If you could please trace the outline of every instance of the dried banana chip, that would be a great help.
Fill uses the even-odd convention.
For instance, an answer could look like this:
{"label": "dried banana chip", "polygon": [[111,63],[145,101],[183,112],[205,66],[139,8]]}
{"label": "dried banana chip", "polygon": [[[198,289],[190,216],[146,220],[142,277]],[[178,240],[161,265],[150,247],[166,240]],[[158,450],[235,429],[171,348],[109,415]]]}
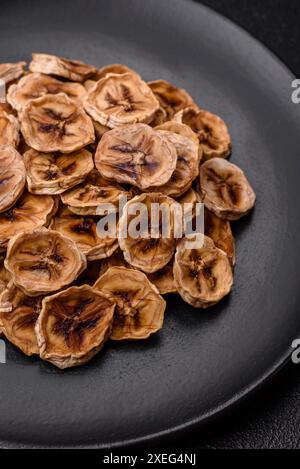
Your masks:
{"label": "dried banana chip", "polygon": [[171,294],[177,292],[177,288],[174,280],[173,267],[173,261],[162,269],[152,274],[148,274],[147,276],[150,282],[155,285],[161,295]]}
{"label": "dried banana chip", "polygon": [[97,233],[97,223],[100,218],[94,217],[76,215],[70,211],[66,207],[62,207],[57,214],[51,221],[50,228],[68,237],[74,241],[79,249],[84,253],[89,261],[101,259],[104,259],[112,255],[115,250],[119,248],[118,239],[109,237],[103,238],[99,237]]}
{"label": "dried banana chip", "polygon": [[20,125],[17,119],[14,115],[8,113],[1,109],[0,110],[0,145],[4,145],[9,144],[16,148],[18,147],[20,139]]}
{"label": "dried banana chip", "polygon": [[25,354],[29,356],[39,354],[39,348],[37,342],[35,331],[35,326],[41,309],[42,301],[42,297],[30,297],[25,294],[18,288],[12,284],[0,295],[0,323],[2,323],[2,329],[4,334],[8,340]]}
{"label": "dried banana chip", "polygon": [[119,197],[130,195],[122,187],[109,182],[103,179],[97,170],[93,170],[86,179],[85,182],[61,195],[62,202],[74,213],[80,215],[97,215],[97,208],[103,204],[113,204],[116,210],[118,210]]}
{"label": "dried banana chip", "polygon": [[25,140],[28,145],[38,151],[48,153],[56,152],[71,153],[82,148],[91,143],[95,140],[94,129],[92,121],[84,111],[80,104],[70,99],[63,92],[56,95],[47,95],[29,102],[20,114],[21,122],[21,129]]}
{"label": "dried banana chip", "polygon": [[159,294],[155,286],[151,284],[145,275],[141,272],[121,267],[112,267],[95,283],[94,290],[104,293],[112,301],[116,303],[116,307],[113,324],[111,339],[119,341],[124,340],[132,340],[147,339],[150,335],[159,331],[163,325],[166,304],[163,298]]}
{"label": "dried banana chip", "polygon": [[[125,259],[130,265],[147,273],[152,273],[160,270],[168,264],[174,255],[176,245],[175,234],[174,230],[177,204],[173,199],[162,194],[154,193],[148,193],[134,198],[126,204],[122,215],[119,222],[119,244],[124,254]],[[143,226],[144,222],[138,222],[140,226],[140,233],[134,238],[130,236],[130,230],[132,222],[136,226],[136,218],[135,207],[137,207],[137,214],[140,209],[138,208],[141,203],[145,209],[143,217],[147,223],[147,232],[143,232]],[[156,229],[155,237],[151,237],[151,229]],[[158,214],[156,210],[158,206],[162,209]],[[164,215],[164,211],[169,212],[170,216]]]}
{"label": "dried banana chip", "polygon": [[235,244],[235,240],[232,231],[231,226],[229,221],[222,219],[218,217],[207,209],[205,209],[205,235],[213,240],[217,248],[222,249],[227,255],[233,267],[236,262]]}
{"label": "dried banana chip", "polygon": [[19,112],[31,101],[48,94],[53,95],[64,93],[71,99],[81,101],[85,100],[86,94],[86,90],[81,84],[64,82],[58,80],[52,77],[38,73],[31,73],[22,78],[17,84],[11,85],[7,93],[7,100],[10,105]]}
{"label": "dried banana chip", "polygon": [[[176,168],[168,182],[156,189],[157,191],[171,197],[179,197],[189,190],[193,182],[199,174],[199,145],[192,140],[182,135],[172,132],[164,130],[157,130],[163,135],[175,146],[177,154],[177,163]],[[153,186],[152,188],[152,192],[156,190]]]}
{"label": "dried banana chip", "polygon": [[133,124],[141,122],[148,123],[152,120],[155,113],[159,108],[159,104],[151,90],[144,81],[141,80],[137,74],[126,73],[122,75],[114,74],[110,74],[96,83],[88,92],[88,96],[85,105],[86,110],[94,120],[105,126],[113,128],[127,124]]}
{"label": "dried banana chip", "polygon": [[24,192],[24,193],[17,202],[14,207],[0,214],[0,249],[5,249],[10,239],[16,235],[28,231],[37,229],[48,225],[52,217],[55,213],[57,209],[57,200],[50,196],[42,196],[34,195]]}
{"label": "dried banana chip", "polygon": [[42,310],[36,325],[36,333],[40,351],[40,357],[44,360],[48,361],[59,368],[64,369],[81,365],[88,362],[99,352],[106,341],[110,336],[115,306],[116,305],[100,293],[92,290],[90,286],[84,286],[80,287],[72,287],[62,292],[44,299],[42,305]]}
{"label": "dried banana chip", "polygon": [[27,180],[28,190],[34,194],[61,194],[67,190],[70,189],[84,181],[87,176],[94,168],[94,164],[92,154],[85,149],[79,150],[70,154],[52,153],[42,153],[31,149],[24,154],[24,161],[27,173]]}
{"label": "dried banana chip", "polygon": [[28,232],[17,235],[11,239],[8,245],[7,256],[5,262],[5,266],[11,274],[14,284],[20,288],[30,296],[37,296],[57,291],[72,283],[86,267],[86,258],[71,239],[66,237],[55,231],[40,229],[30,233]]}
{"label": "dried banana chip", "polygon": [[174,276],[177,288],[179,293],[185,302],[197,308],[207,308],[216,304],[230,293],[233,283],[233,275],[232,268],[227,255],[222,250],[218,249],[210,238],[205,237],[204,246],[200,249],[189,249],[188,244],[189,240],[184,239],[179,243],[175,257],[174,268]]}
{"label": "dried banana chip", "polygon": [[95,73],[98,72],[96,68],[92,66],[76,60],[72,60],[47,54],[34,53],[32,56],[32,60],[29,66],[30,71],[65,78],[77,82],[83,82]]}
{"label": "dried banana chip", "polygon": [[200,169],[200,182],[205,206],[219,217],[228,220],[237,220],[248,213],[254,207],[256,196],[245,175],[241,169],[225,160],[220,158],[213,158],[202,165]]}
{"label": "dried banana chip", "polygon": [[104,134],[98,146],[95,158],[95,163],[97,168],[106,179],[114,180],[120,183],[128,183],[138,187],[142,190],[163,185],[169,181],[176,167],[177,159],[177,154],[175,146],[162,133],[154,131],[152,128],[144,124],[136,124],[112,130]]}
{"label": "dried banana chip", "polygon": [[183,89],[177,87],[164,80],[156,80],[148,83],[148,85],[151,89],[158,100],[162,108],[166,111],[168,119],[169,120],[179,111],[188,107],[194,107],[195,109],[199,109],[191,96]]}
{"label": "dried banana chip", "polygon": [[220,117],[207,111],[203,110],[198,111],[193,108],[188,108],[181,111],[174,116],[174,120],[180,123],[183,123],[189,126],[198,136],[201,148],[202,148],[204,161],[217,157],[222,158],[227,158],[230,156],[232,147],[231,138],[225,123]]}
{"label": "dried banana chip", "polygon": [[135,71],[127,66],[122,64],[111,64],[105,66],[101,68],[93,75],[92,79],[98,81],[103,78],[110,74],[115,74],[122,75],[128,73],[133,74],[139,76],[139,74]]}
{"label": "dried banana chip", "polygon": [[16,63],[6,63],[0,64],[0,79],[4,81],[7,84],[11,82],[20,78],[25,72],[25,70],[26,62],[18,62]]}
{"label": "dried banana chip", "polygon": [[10,145],[2,145],[0,148],[0,213],[4,212],[12,207],[23,192],[26,181],[25,168],[23,160],[20,154]]}
{"label": "dried banana chip", "polygon": [[[5,253],[0,253],[0,293],[6,289],[11,280],[11,276],[9,272],[6,269],[4,264],[5,258]],[[1,319],[0,321],[1,323]]]}

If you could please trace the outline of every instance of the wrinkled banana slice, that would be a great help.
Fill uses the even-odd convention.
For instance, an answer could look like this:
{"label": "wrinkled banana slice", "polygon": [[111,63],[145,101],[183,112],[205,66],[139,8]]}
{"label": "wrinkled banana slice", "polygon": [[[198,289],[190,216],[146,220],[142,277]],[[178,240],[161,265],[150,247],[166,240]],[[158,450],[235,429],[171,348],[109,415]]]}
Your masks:
{"label": "wrinkled banana slice", "polygon": [[34,149],[41,152],[50,153],[54,152],[71,153],[82,148],[91,143],[95,140],[94,127],[92,122],[79,103],[72,100],[62,93],[55,95],[47,95],[29,102],[20,115],[22,133],[27,144]]}
{"label": "wrinkled banana slice", "polygon": [[36,325],[36,332],[41,358],[62,369],[78,366],[88,362],[99,352],[110,335],[112,326],[115,304],[100,293],[92,290],[88,285],[80,287],[72,287],[62,292],[44,299],[42,305],[42,310]]}
{"label": "wrinkled banana slice", "polygon": [[25,294],[18,288],[11,283],[8,288],[0,295],[0,323],[2,323],[2,329],[4,334],[8,340],[25,354],[29,356],[39,354],[39,348],[37,342],[35,331],[35,326],[41,309],[42,297],[30,297]]}
{"label": "wrinkled banana slice", "polygon": [[158,100],[161,106],[167,114],[167,120],[169,120],[179,111],[188,107],[194,107],[195,109],[199,109],[197,105],[194,101],[192,97],[188,94],[186,90],[177,87],[164,80],[156,80],[148,83],[148,85],[151,89]]}
{"label": "wrinkled banana slice", "polygon": [[28,231],[37,229],[48,225],[53,215],[57,212],[58,202],[56,198],[49,196],[42,196],[34,195],[24,192],[15,205],[10,209],[0,214],[0,249],[6,249],[9,240],[16,235]]}
{"label": "wrinkled banana slice", "polygon": [[2,109],[0,109],[0,145],[4,145],[9,144],[16,148],[18,147],[20,140],[20,125],[17,118],[13,115],[6,112]]}
{"label": "wrinkled banana slice", "polygon": [[216,304],[229,294],[232,288],[233,282],[233,275],[232,268],[227,255],[222,250],[218,249],[210,238],[205,237],[204,246],[200,249],[189,249],[187,239],[183,239],[178,245],[174,265],[174,277],[178,291],[185,302],[197,308],[207,308]]}
{"label": "wrinkled banana slice", "polygon": [[64,93],[71,99],[81,101],[85,100],[86,94],[86,90],[81,84],[64,82],[58,80],[50,76],[38,73],[30,73],[24,77],[16,84],[10,86],[7,93],[7,100],[10,105],[19,112],[31,101],[48,94],[53,95]]}
{"label": "wrinkled banana slice", "polygon": [[[193,182],[199,174],[199,166],[200,162],[199,157],[199,145],[192,140],[184,136],[171,131],[159,130],[159,132],[163,135],[175,146],[177,154],[177,163],[176,168],[168,182],[164,185],[156,189],[159,192],[175,198],[179,197],[189,190]],[[155,191],[154,186],[151,191]]]}
{"label": "wrinkled banana slice", "polygon": [[[5,258],[6,253],[0,253],[0,293],[6,289],[11,280],[11,276],[9,272],[6,269],[4,264]],[[1,319],[0,321],[1,323]]]}
{"label": "wrinkled banana slice", "polygon": [[66,237],[55,231],[44,229],[40,229],[30,233],[28,232],[19,234],[12,238],[8,245],[7,256],[5,262],[5,266],[11,274],[14,284],[20,288],[30,296],[37,296],[57,291],[72,283],[86,267],[86,258],[71,239]]}
{"label": "wrinkled banana slice", "polygon": [[155,285],[161,295],[171,294],[177,292],[177,288],[174,280],[173,267],[173,261],[162,269],[152,274],[148,274],[147,276],[150,282]]}
{"label": "wrinkled banana slice", "polygon": [[103,204],[110,204],[114,205],[116,210],[118,209],[119,200],[121,196],[129,196],[129,193],[125,191],[122,187],[109,182],[103,179],[97,170],[93,170],[86,179],[85,182],[61,195],[62,202],[74,213],[80,215],[97,215],[97,208]]}
{"label": "wrinkled banana slice", "polygon": [[97,223],[99,219],[98,217],[84,216],[77,215],[69,211],[67,207],[62,207],[57,214],[52,220],[50,224],[50,228],[68,237],[74,241],[78,247],[86,256],[89,261],[101,259],[104,259],[112,255],[115,250],[119,248],[118,239],[109,237],[103,238],[99,237],[97,233]]}
{"label": "wrinkled banana slice", "polygon": [[19,62],[15,63],[6,63],[0,64],[0,79],[4,81],[6,85],[7,84],[10,83],[15,80],[19,79],[25,72],[26,62]]}
{"label": "wrinkled banana slice", "polygon": [[88,91],[88,96],[85,103],[85,109],[94,120],[105,126],[113,128],[127,124],[144,123],[150,123],[155,113],[159,108],[159,104],[151,90],[144,81],[139,78],[136,74],[127,73],[122,75],[116,74],[110,74],[100,80],[92,87]]}
{"label": "wrinkled banana slice", "polygon": [[[154,193],[148,193],[134,198],[126,204],[122,215],[119,222],[119,245],[123,252],[125,260],[131,265],[147,273],[152,273],[160,270],[168,264],[174,255],[176,244],[174,228],[175,224],[177,204],[173,199],[162,194]],[[144,222],[135,221],[139,214],[138,206],[142,204],[145,211],[142,217],[146,221],[147,227],[147,233],[143,232],[143,226]],[[132,224],[136,227],[137,224],[141,225],[139,231],[134,238],[130,236],[130,232]],[[158,205],[162,208],[155,221],[154,214]],[[156,237],[151,237],[151,229],[157,228]],[[169,212],[170,217],[164,214],[164,210]],[[137,207],[137,213],[134,212]]]}
{"label": "wrinkled banana slice", "polygon": [[52,153],[54,154],[37,152],[36,150],[29,150],[24,155],[24,164],[25,162],[28,189],[31,193],[44,195],[49,194],[55,195],[60,194],[84,181],[88,174],[93,170],[94,166],[92,154],[88,151],[84,149],[70,154]]}
{"label": "wrinkled banana slice", "polygon": [[207,209],[205,209],[205,235],[213,240],[217,248],[222,249],[227,255],[233,267],[236,263],[235,240],[232,231],[231,226],[229,221],[221,219],[215,215]]}
{"label": "wrinkled banana slice", "polygon": [[159,294],[155,286],[151,284],[145,275],[141,272],[121,267],[112,267],[95,283],[94,290],[104,293],[112,301],[116,303],[116,307],[113,324],[111,339],[119,341],[124,340],[132,340],[147,339],[150,335],[159,331],[163,325],[166,304],[163,298]]}
{"label": "wrinkled banana slice", "polygon": [[256,196],[243,171],[235,165],[230,163],[226,160],[219,158],[215,158],[203,164],[200,169],[200,182],[205,206],[219,217],[228,220],[237,220],[248,213],[254,207]]}
{"label": "wrinkled banana slice", "polygon": [[23,192],[26,182],[25,168],[23,160],[20,154],[10,145],[2,145],[0,148],[0,214],[12,207],[21,195]]}
{"label": "wrinkled banana slice", "polygon": [[76,60],[72,60],[47,54],[34,53],[32,56],[32,60],[29,66],[30,72],[42,73],[48,75],[52,75],[68,79],[72,81],[79,82],[83,82],[95,73],[98,72],[96,68],[92,66]]}
{"label": "wrinkled banana slice", "polygon": [[142,190],[166,184],[170,179],[176,167],[177,161],[177,153],[174,144],[163,134],[155,131],[147,125],[143,124],[136,124],[112,130],[104,134],[98,146],[95,157],[95,165],[102,175],[107,179],[114,180],[120,183],[127,183],[137,187]]}
{"label": "wrinkled banana slice", "polygon": [[183,123],[189,126],[197,134],[203,153],[203,160],[206,161],[216,157],[223,158],[227,158],[230,156],[232,147],[231,137],[224,121],[220,117],[205,110],[196,110],[193,108],[188,108],[181,111],[174,116],[174,120],[180,123]]}

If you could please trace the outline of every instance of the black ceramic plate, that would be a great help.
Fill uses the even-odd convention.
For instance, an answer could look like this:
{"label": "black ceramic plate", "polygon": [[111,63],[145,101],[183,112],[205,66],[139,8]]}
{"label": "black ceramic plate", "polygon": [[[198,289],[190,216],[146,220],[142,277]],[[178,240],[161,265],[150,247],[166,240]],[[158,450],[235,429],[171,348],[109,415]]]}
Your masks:
{"label": "black ceramic plate", "polygon": [[288,358],[292,340],[300,334],[300,235],[299,205],[300,143],[300,108],[291,103],[291,83],[293,76],[272,54],[241,30],[208,9],[184,0],[100,0],[16,1],[1,1],[0,34],[0,62],[29,59],[31,51],[42,51],[84,60],[99,66],[114,62],[125,63],[134,68],[148,80],[162,78],[188,89],[201,106],[221,115],[229,125],[234,143],[232,160],[244,169],[257,193],[258,199],[254,213],[235,225],[238,259],[233,294],[217,307],[206,312],[193,310],[177,298],[170,298],[163,332],[146,342],[138,343],[108,344],[103,352],[84,368],[61,372],[37,359],[28,359],[8,344],[7,364],[0,366],[0,438],[3,446],[104,446],[155,437],[206,422],[242,398],[272,375]]}

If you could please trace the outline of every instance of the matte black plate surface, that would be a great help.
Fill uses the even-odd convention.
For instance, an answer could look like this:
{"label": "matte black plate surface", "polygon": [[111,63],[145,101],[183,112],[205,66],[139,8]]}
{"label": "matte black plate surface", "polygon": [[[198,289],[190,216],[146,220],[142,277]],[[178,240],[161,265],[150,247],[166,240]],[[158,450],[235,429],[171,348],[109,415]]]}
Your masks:
{"label": "matte black plate surface", "polygon": [[230,298],[212,310],[205,312],[194,310],[176,298],[170,299],[165,326],[161,334],[146,342],[138,343],[108,344],[103,352],[87,366],[66,372],[60,372],[37,359],[28,359],[8,345],[7,365],[0,365],[0,438],[3,446],[101,446],[126,442],[185,428],[194,423],[204,423],[261,384],[282,365],[288,356],[292,340],[300,333],[300,222],[299,218],[300,130],[300,108],[291,103],[291,73],[268,51],[245,33],[223,18],[205,8],[184,0],[105,0],[13,1],[1,1],[0,34],[0,62],[29,59],[31,51],[42,51],[84,60],[99,66],[114,62],[125,63],[136,69],[148,80],[162,78],[188,89],[201,106],[223,116],[230,128],[234,144],[232,160],[244,169],[257,193],[258,199],[254,213],[235,225],[238,258],[234,290]]}

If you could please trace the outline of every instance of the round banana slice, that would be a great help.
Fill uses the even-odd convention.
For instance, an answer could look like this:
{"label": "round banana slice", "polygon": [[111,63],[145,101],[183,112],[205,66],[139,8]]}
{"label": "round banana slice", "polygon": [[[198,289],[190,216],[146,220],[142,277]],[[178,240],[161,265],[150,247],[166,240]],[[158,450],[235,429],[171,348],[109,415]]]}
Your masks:
{"label": "round banana slice", "polygon": [[26,182],[25,166],[21,155],[10,145],[1,145],[0,148],[0,213],[4,212],[12,207],[23,192]]}
{"label": "round banana slice", "polygon": [[[175,198],[179,197],[189,190],[193,182],[199,176],[199,145],[189,138],[176,133],[164,130],[158,130],[163,135],[175,146],[177,154],[177,163],[176,168],[168,182],[156,189],[161,193]],[[152,192],[156,190],[153,186]]]}
{"label": "round banana slice", "polygon": [[68,191],[61,195],[62,202],[74,213],[80,215],[97,215],[97,208],[103,204],[113,204],[117,211],[120,197],[130,195],[123,188],[107,181],[103,178],[97,170],[93,170],[82,184]]}
{"label": "round banana slice", "polygon": [[241,169],[225,160],[220,158],[215,158],[203,164],[200,169],[200,182],[205,206],[219,217],[228,220],[237,220],[248,213],[254,207],[256,196],[245,175]]}
{"label": "round banana slice", "polygon": [[[126,204],[122,215],[119,222],[119,244],[124,254],[125,259],[130,265],[147,273],[152,273],[160,270],[168,264],[174,255],[176,245],[175,234],[175,230],[176,210],[179,204],[172,199],[162,194],[154,193],[148,193],[134,198]],[[131,229],[137,229],[133,238],[131,235]],[[140,207],[143,206],[143,214]],[[147,231],[144,232],[144,225]]]}
{"label": "round banana slice", "polygon": [[116,307],[113,324],[111,339],[119,341],[124,340],[132,340],[147,339],[150,335],[159,331],[163,325],[166,303],[159,293],[155,286],[151,284],[145,275],[141,272],[121,267],[112,267],[98,280],[94,286],[94,290],[104,293],[112,301],[116,303]]}
{"label": "round banana slice", "polygon": [[0,249],[6,249],[9,240],[16,235],[28,231],[35,230],[48,225],[52,217],[55,213],[57,209],[57,200],[50,196],[43,196],[33,195],[25,192],[20,198],[14,206],[14,207],[0,214]]}
{"label": "round banana slice", "polygon": [[122,75],[116,74],[110,74],[96,83],[88,92],[88,96],[85,105],[86,110],[94,120],[105,126],[113,128],[127,124],[132,124],[142,122],[147,123],[151,122],[155,113],[159,108],[159,104],[151,90],[144,81],[140,79],[138,75],[130,73],[126,73]]}
{"label": "round banana slice", "polygon": [[82,101],[86,98],[86,90],[81,84],[64,82],[58,80],[50,76],[38,73],[30,73],[24,77],[16,84],[9,87],[7,94],[7,100],[10,105],[19,112],[31,101],[41,97],[47,94],[55,95],[61,93],[65,93],[70,99]]}
{"label": "round banana slice", "polygon": [[7,84],[20,78],[25,72],[26,62],[19,62],[15,63],[6,63],[0,64],[0,79],[4,81],[6,85]]}
{"label": "round banana slice", "polygon": [[110,335],[111,331],[115,307],[115,304],[99,292],[93,291],[91,287],[85,285],[81,287],[72,287],[62,292],[44,299],[42,305],[42,310],[36,325],[36,333],[40,351],[40,357],[44,360],[48,361],[59,368],[64,369],[81,365],[88,362],[99,352]]}
{"label": "round banana slice", "polygon": [[71,153],[82,148],[91,143],[95,140],[94,129],[92,121],[84,111],[80,104],[70,99],[63,92],[56,95],[47,95],[29,102],[20,114],[21,122],[21,128],[25,141],[29,146],[38,151],[48,153],[56,152]]}
{"label": "round banana slice", "polygon": [[47,194],[61,194],[67,190],[83,182],[89,173],[93,170],[94,166],[93,157],[91,153],[84,149],[69,154],[53,153],[42,153],[31,149],[24,154],[24,161],[27,173],[27,181],[28,189],[31,193],[44,195]]}
{"label": "round banana slice", "polygon": [[142,190],[166,184],[170,179],[176,167],[177,161],[177,153],[174,144],[163,134],[155,131],[147,125],[143,124],[136,124],[112,130],[104,134],[98,146],[95,157],[95,165],[104,178],[116,181],[120,183],[127,183],[137,187]]}
{"label": "round banana slice", "polygon": [[62,207],[57,214],[52,220],[50,224],[50,228],[68,237],[74,241],[79,249],[84,253],[89,261],[101,259],[104,259],[112,255],[115,250],[119,248],[118,239],[109,237],[103,238],[99,237],[97,233],[97,223],[99,218],[95,217],[83,216],[77,215],[73,213],[66,207]]}
{"label": "round banana slice", "polygon": [[30,297],[25,294],[18,288],[12,284],[0,295],[0,323],[2,323],[2,329],[4,334],[8,340],[25,354],[29,356],[39,354],[39,348],[37,342],[35,331],[35,326],[41,309],[42,301],[42,297]]}
{"label": "round banana slice", "polygon": [[207,209],[205,209],[205,235],[213,240],[217,248],[222,249],[227,255],[233,267],[236,263],[235,240],[232,231],[231,226],[229,221],[221,219],[215,215]]}
{"label": "round banana slice", "polygon": [[177,112],[188,107],[195,107],[195,109],[199,109],[197,105],[194,101],[192,97],[183,89],[177,87],[164,80],[156,80],[148,83],[148,85],[151,89],[158,100],[162,108],[166,111],[167,115],[169,121]]}
{"label": "round banana slice", "polygon": [[173,267],[173,262],[172,262],[162,269],[152,274],[148,274],[147,276],[150,282],[155,285],[161,295],[171,294],[177,292],[177,288],[174,280]]}
{"label": "round banana slice", "polygon": [[76,60],[72,60],[47,54],[34,53],[32,56],[32,60],[29,66],[30,71],[33,72],[42,73],[48,75],[53,75],[71,80],[77,82],[83,82],[95,73],[98,72],[96,68],[92,66]]}
{"label": "round banana slice", "polygon": [[203,157],[204,161],[217,157],[222,158],[227,158],[230,156],[232,147],[231,137],[224,121],[220,117],[205,110],[196,110],[190,107],[183,110],[174,116],[174,120],[180,123],[183,123],[189,126],[197,134],[203,153]]}
{"label": "round banana slice", "polygon": [[[5,253],[0,253],[0,293],[6,289],[11,280],[11,276],[9,272],[6,269],[4,264],[5,258]],[[0,321],[1,323],[1,319]]]}
{"label": "round banana slice", "polygon": [[204,244],[201,249],[190,249],[188,244],[190,240],[184,239],[179,243],[175,257],[174,268],[174,277],[178,291],[185,302],[197,308],[207,308],[216,304],[230,293],[233,283],[233,275],[232,268],[227,255],[222,250],[218,249],[210,238],[205,237]]}
{"label": "round banana slice", "polygon": [[11,239],[8,245],[7,256],[5,262],[5,266],[11,274],[14,284],[20,288],[30,296],[37,296],[57,291],[72,283],[86,267],[86,259],[84,255],[76,246],[72,240],[55,231],[40,229],[30,233],[28,232],[17,235]]}
{"label": "round banana slice", "polygon": [[9,144],[16,148],[18,147],[20,140],[20,125],[17,118],[13,115],[8,113],[1,109],[0,110],[0,145],[4,145]]}

